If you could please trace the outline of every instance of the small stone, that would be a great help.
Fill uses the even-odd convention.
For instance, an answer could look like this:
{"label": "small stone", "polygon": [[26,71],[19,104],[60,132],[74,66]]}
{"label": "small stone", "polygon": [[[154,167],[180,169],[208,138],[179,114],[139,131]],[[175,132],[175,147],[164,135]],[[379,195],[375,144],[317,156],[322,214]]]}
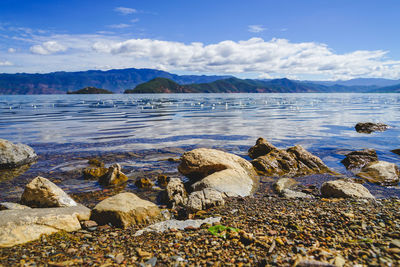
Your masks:
{"label": "small stone", "polygon": [[101,177],[99,179],[99,183],[104,186],[114,186],[119,185],[125,183],[128,179],[128,178],[121,170],[121,166],[117,163],[109,167],[107,173]]}
{"label": "small stone", "polygon": [[82,227],[88,229],[86,228],[90,228],[98,226],[98,225],[95,221],[89,220],[87,221],[85,221],[81,222]]}
{"label": "small stone", "polygon": [[116,260],[114,261],[118,264],[121,264],[124,260],[125,258],[123,254],[124,253],[120,253],[116,255],[114,260]]}
{"label": "small stone", "polygon": [[163,188],[167,187],[168,184],[170,180],[170,177],[166,176],[167,175],[160,174],[159,176],[158,174],[157,181],[158,185]]}

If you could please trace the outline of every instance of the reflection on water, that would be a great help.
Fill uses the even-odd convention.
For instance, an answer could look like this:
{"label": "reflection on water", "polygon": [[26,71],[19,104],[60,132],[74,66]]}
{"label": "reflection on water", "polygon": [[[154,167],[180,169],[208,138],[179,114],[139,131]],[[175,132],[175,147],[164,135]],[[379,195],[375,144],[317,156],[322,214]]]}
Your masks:
{"label": "reflection on water", "polygon": [[[53,159],[64,155],[63,160],[59,160],[58,164],[71,162],[79,155],[89,156],[93,154],[110,153],[140,152],[168,153],[168,149],[181,149],[175,156],[185,149],[204,146],[218,148],[244,156],[258,137],[262,136],[280,148],[300,144],[323,159],[330,167],[340,172],[346,172],[340,162],[344,152],[365,148],[373,148],[377,150],[380,159],[399,164],[399,156],[389,151],[399,147],[400,96],[393,94],[169,94],[162,95],[49,95],[27,96],[0,96],[0,138],[32,145],[45,162],[34,165],[34,171],[45,172],[54,164]],[[361,121],[382,122],[394,127],[386,132],[368,135],[355,132],[354,125]],[[129,164],[136,169],[153,164],[159,167],[164,165],[147,156],[132,159]]]}

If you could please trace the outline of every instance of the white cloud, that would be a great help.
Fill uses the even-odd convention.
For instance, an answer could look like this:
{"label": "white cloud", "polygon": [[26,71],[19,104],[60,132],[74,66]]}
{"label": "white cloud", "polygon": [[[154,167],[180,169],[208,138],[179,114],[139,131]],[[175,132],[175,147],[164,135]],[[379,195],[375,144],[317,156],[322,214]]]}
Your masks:
{"label": "white cloud", "polygon": [[214,44],[206,45],[199,43],[183,44],[185,43],[145,39],[132,39],[120,42],[97,42],[93,45],[93,49],[98,52],[116,56],[122,55],[126,58],[131,58],[133,62],[139,59],[145,60],[167,70],[177,70],[218,73],[256,73],[273,75],[278,74],[285,76],[294,75],[298,76],[305,75],[323,75],[336,78],[371,77],[387,77],[396,78],[400,77],[400,61],[386,60],[387,52],[382,50],[372,51],[356,51],[345,54],[335,54],[327,45],[312,42],[292,43],[285,39],[273,39],[267,42],[260,38],[252,38],[248,40],[235,42],[229,40]]}
{"label": "white cloud", "polygon": [[131,22],[131,23],[135,23],[139,21],[139,18],[134,18],[136,19],[132,19]]}
{"label": "white cloud", "polygon": [[9,48],[8,51],[10,53],[15,53],[16,51],[17,50],[13,48]]}
{"label": "white cloud", "polygon": [[267,29],[262,26],[264,25],[250,25],[249,24],[248,29],[249,32],[258,33],[266,30]]}
{"label": "white cloud", "polygon": [[56,41],[49,41],[45,42],[40,45],[35,45],[30,48],[30,51],[35,54],[43,55],[47,55],[65,51],[68,49],[63,45],[61,44]]}
{"label": "white cloud", "polygon": [[[150,39],[123,39],[123,35],[97,33],[99,34],[83,34],[77,35],[63,34],[46,36],[42,35],[34,35],[29,40],[25,40],[31,47],[31,53],[26,53],[26,50],[19,49],[7,58],[15,64],[1,62],[0,71],[17,72],[45,72],[63,70],[67,71],[76,70],[120,68],[154,68],[174,72],[214,74],[231,74],[243,77],[261,77],[265,78],[294,77],[301,79],[347,79],[359,77],[380,77],[396,79],[400,79],[400,60],[395,60],[388,57],[388,52],[381,50],[372,51],[362,50],[352,51],[342,54],[337,53],[325,44],[310,42],[304,42],[298,43],[283,39],[264,40],[260,38],[252,38],[248,40],[238,41],[228,40],[216,43],[206,44],[197,42],[193,43],[187,43]],[[38,57],[45,54],[46,57]]]}
{"label": "white cloud", "polygon": [[113,10],[123,15],[127,15],[137,13],[137,10],[132,8],[124,7],[118,7]]}
{"label": "white cloud", "polygon": [[122,23],[121,24],[117,24],[109,25],[108,27],[116,29],[121,29],[131,27],[131,25]]}
{"label": "white cloud", "polygon": [[0,66],[11,66],[14,64],[9,61],[0,61]]}

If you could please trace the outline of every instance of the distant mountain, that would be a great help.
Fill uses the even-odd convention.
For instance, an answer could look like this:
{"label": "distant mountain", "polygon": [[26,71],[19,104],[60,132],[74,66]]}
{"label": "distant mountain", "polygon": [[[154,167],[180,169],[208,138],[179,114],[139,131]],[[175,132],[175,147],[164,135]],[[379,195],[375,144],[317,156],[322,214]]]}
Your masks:
{"label": "distant mountain", "polygon": [[400,84],[397,84],[392,86],[382,87],[377,89],[371,90],[368,92],[373,93],[400,93]]}
{"label": "distant mountain", "polygon": [[94,87],[87,87],[76,91],[68,91],[67,94],[112,94],[114,93],[105,89],[102,89]]}
{"label": "distant mountain", "polygon": [[115,93],[120,93],[127,89],[128,93],[184,92],[225,93],[250,92],[255,93],[338,93],[350,92],[354,93],[367,92],[400,92],[394,86],[400,84],[400,80],[374,79],[355,79],[347,81],[336,81],[332,82],[322,81],[298,81],[286,79],[259,80],[247,79],[240,79],[230,76],[181,75],[174,74],[154,69],[131,69],[117,69],[106,71],[93,70],[77,72],[56,72],[45,74],[28,74],[24,73],[10,74],[0,74],[0,94],[62,94],[88,87],[103,88]]}
{"label": "distant mountain", "polygon": [[400,84],[400,80],[395,80],[379,78],[358,78],[356,79],[347,80],[343,81],[342,80],[332,81],[307,81],[310,83],[314,83],[329,86],[337,85],[348,86],[362,86],[381,87],[391,86],[393,85]]}
{"label": "distant mountain", "polygon": [[126,90],[125,93],[294,93],[317,92],[322,92],[329,91],[329,87],[319,85],[298,83],[285,78],[265,81],[259,80],[243,79],[233,78],[223,79],[207,83],[191,84],[181,85],[171,80],[164,78],[157,78],[148,82],[141,84],[130,90]]}
{"label": "distant mountain", "polygon": [[157,77],[162,77],[167,78],[182,84],[199,83],[205,83],[226,78],[231,76],[209,76],[183,75],[181,76],[163,71],[152,69],[137,69],[132,68],[128,69],[118,69],[106,71],[93,70],[77,72],[57,72],[45,74],[28,74],[24,73],[10,74],[0,74],[0,94],[63,94],[69,91],[74,91],[86,87],[92,87],[103,88],[115,92],[122,92],[128,88],[133,88],[137,85],[148,81]]}

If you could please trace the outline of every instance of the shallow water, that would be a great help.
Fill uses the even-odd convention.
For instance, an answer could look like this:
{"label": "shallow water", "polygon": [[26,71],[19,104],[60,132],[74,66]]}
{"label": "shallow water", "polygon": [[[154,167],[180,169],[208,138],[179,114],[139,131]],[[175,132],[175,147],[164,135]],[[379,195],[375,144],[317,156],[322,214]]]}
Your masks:
{"label": "shallow water", "polygon": [[[160,95],[44,95],[0,96],[0,138],[31,145],[40,156],[38,162],[27,171],[14,179],[0,178],[0,200],[16,199],[21,192],[26,181],[39,174],[57,181],[65,189],[70,193],[100,189],[97,183],[83,180],[78,170],[86,165],[87,158],[95,156],[106,157],[106,163],[120,162],[131,177],[150,172],[176,173],[176,164],[164,160],[170,157],[177,157],[186,150],[198,147],[209,147],[221,149],[246,157],[248,148],[253,145],[258,137],[262,136],[278,147],[286,147],[300,144],[313,153],[322,158],[327,165],[338,172],[348,174],[340,162],[344,154],[350,151],[365,148],[375,148],[380,159],[399,164],[400,156],[389,151],[400,147],[400,95],[394,94],[164,94]],[[354,124],[362,121],[383,122],[393,127],[385,132],[366,134],[357,133],[354,129]],[[378,196],[400,196],[400,191],[397,187],[385,188],[367,185]]]}

